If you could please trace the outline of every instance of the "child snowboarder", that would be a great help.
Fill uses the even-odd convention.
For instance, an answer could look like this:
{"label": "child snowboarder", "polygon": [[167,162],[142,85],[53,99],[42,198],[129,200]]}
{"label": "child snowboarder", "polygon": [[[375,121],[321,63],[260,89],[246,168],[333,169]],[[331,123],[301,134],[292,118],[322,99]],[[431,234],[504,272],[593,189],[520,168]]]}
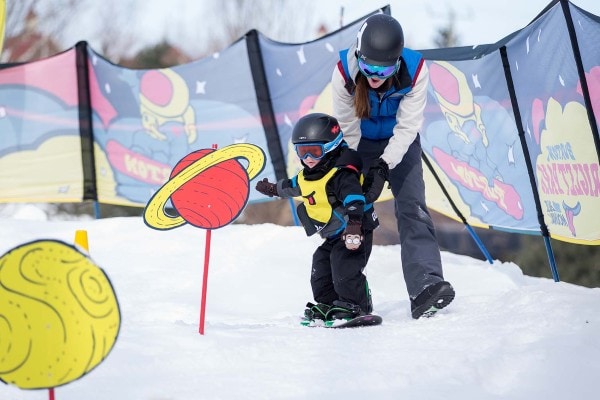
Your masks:
{"label": "child snowboarder", "polygon": [[302,117],[293,128],[292,142],[304,168],[293,179],[283,179],[271,184],[266,178],[256,184],[256,190],[270,197],[277,196],[285,198],[302,196],[302,202],[297,208],[298,216],[308,236],[318,233],[326,240],[314,251],[312,262],[311,285],[314,299],[318,304],[308,303],[304,312],[306,325],[318,323],[334,326],[338,323],[372,312],[372,302],[366,277],[363,273],[372,249],[373,231],[379,223],[372,204],[366,204],[361,185],[361,174],[362,164],[357,152],[349,148],[345,141],[337,119],[326,114],[314,113]]}

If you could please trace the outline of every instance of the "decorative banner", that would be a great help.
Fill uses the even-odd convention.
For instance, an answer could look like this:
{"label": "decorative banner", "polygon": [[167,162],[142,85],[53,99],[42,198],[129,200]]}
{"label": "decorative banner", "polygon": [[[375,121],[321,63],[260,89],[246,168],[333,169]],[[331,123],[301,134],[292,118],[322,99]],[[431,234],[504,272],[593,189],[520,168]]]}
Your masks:
{"label": "decorative banner", "polygon": [[[267,149],[268,145],[257,102],[246,42],[242,40],[212,57],[201,61],[166,69],[141,71],[124,69],[105,60],[90,50],[89,59],[91,106],[95,146],[94,156],[99,196],[99,201],[116,204],[145,206],[155,192],[170,179],[170,173],[179,160],[197,150],[210,148],[214,143],[221,149],[233,144],[248,143]],[[271,159],[267,156],[265,167],[267,175],[274,175]],[[249,200],[261,198],[259,194],[250,193]]]}
{"label": "decorative banner", "polygon": [[[578,71],[572,45],[561,7],[558,3],[542,19],[536,20],[507,43],[506,48],[514,82],[515,93],[521,114],[527,146],[540,201],[541,211],[551,236],[556,239],[583,244],[600,244],[600,228],[597,222],[600,208],[600,179],[598,135],[592,128],[582,89],[582,83]],[[588,69],[584,68],[592,109],[598,109],[600,88],[600,82],[595,76],[600,64],[600,54],[597,44],[600,40],[600,25],[575,8],[571,7],[575,33],[588,39],[579,44],[582,54],[588,55]]]}
{"label": "decorative banner", "polygon": [[45,60],[14,66],[0,70],[0,195],[3,202],[75,202],[83,199],[82,143],[79,134],[78,94],[75,53],[73,49]]}
{"label": "decorative banner", "polygon": [[[597,19],[570,4],[574,34],[582,40],[577,44],[582,56],[578,61],[561,5],[557,2],[546,13],[526,27],[496,44],[472,49],[461,49],[461,54],[450,49],[424,51],[430,73],[429,96],[421,138],[424,150],[451,201],[471,225],[518,232],[540,233],[547,227],[551,238],[588,245],[600,244],[600,229],[595,222],[600,204],[599,156],[600,150],[597,127],[589,124],[599,119],[592,112],[600,108],[600,81],[598,77],[600,54],[597,44],[600,40],[600,25]],[[431,188],[438,183],[429,178],[427,196],[430,207],[449,216],[457,216],[449,200]],[[577,64],[582,62],[587,84],[582,83]],[[589,92],[590,101],[586,107],[584,89]]]}
{"label": "decorative banner", "polygon": [[24,244],[9,251],[0,258],[0,380],[23,389],[42,389],[58,387],[78,379],[88,373],[105,359],[115,344],[120,327],[120,312],[115,293],[106,274],[76,247],[54,240],[40,240]]}
{"label": "decorative banner", "polygon": [[[504,228],[537,231],[539,227],[532,189],[529,181],[523,174],[527,169],[510,105],[507,87],[494,84],[505,77],[499,54],[492,54],[482,59],[452,62],[438,61],[428,62],[430,77],[430,97],[425,115],[426,119],[421,136],[423,148],[440,176],[445,179],[446,187],[456,189],[454,200],[469,222],[475,225],[482,223]],[[455,214],[449,206],[443,213]],[[436,184],[432,181],[428,186]]]}

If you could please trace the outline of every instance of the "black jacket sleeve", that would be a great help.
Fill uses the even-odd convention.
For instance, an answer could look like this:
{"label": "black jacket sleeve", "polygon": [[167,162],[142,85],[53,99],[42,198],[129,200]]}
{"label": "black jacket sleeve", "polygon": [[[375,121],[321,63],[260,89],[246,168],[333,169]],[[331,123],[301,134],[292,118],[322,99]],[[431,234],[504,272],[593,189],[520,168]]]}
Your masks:
{"label": "black jacket sleeve", "polygon": [[360,172],[362,165],[360,158],[354,150],[349,149],[345,149],[335,165],[340,168],[332,180],[332,186],[335,197],[350,220],[357,221],[361,221],[363,216],[365,200],[360,180]]}

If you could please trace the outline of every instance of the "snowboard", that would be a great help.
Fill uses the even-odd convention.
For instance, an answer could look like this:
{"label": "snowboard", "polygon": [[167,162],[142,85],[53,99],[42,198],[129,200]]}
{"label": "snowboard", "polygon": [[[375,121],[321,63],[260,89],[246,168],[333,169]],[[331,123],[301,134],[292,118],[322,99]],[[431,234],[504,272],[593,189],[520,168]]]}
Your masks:
{"label": "snowboard", "polygon": [[303,319],[300,323],[304,326],[313,327],[322,327],[334,329],[351,328],[371,326],[380,325],[382,324],[382,317],[378,315],[369,314],[367,315],[362,315],[346,321],[342,320],[328,321],[324,321],[320,320],[316,321],[311,321]]}

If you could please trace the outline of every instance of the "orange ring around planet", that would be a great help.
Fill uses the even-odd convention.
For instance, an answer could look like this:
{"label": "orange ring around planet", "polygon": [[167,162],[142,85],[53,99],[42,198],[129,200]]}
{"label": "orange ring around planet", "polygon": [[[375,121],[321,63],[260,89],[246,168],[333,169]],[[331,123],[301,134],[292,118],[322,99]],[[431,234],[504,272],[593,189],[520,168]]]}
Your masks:
{"label": "orange ring around planet", "polygon": [[197,175],[211,167],[225,161],[242,157],[248,160],[249,164],[246,170],[250,181],[263,170],[265,162],[265,155],[262,149],[256,145],[243,143],[232,145],[216,150],[197,160],[164,184],[153,196],[150,200],[144,212],[144,219],[147,224],[153,228],[160,230],[168,230],[182,225],[186,223],[185,219],[180,216],[175,217],[171,217],[165,214],[164,207],[166,203],[174,192]]}

